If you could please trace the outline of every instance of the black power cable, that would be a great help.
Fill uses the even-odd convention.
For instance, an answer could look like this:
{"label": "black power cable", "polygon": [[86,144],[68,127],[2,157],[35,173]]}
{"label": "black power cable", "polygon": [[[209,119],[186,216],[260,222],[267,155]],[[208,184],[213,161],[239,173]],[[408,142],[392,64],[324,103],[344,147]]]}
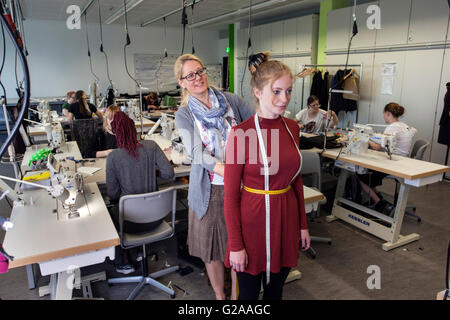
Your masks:
{"label": "black power cable", "polygon": [[109,73],[109,67],[108,58],[106,52],[104,51],[103,44],[103,37],[102,26],[101,11],[100,2],[101,1],[97,0],[98,4],[99,21],[100,33],[101,44],[100,47],[100,52],[101,52],[105,55],[106,65],[107,74],[108,80],[110,84],[111,88],[113,88],[113,86]]}
{"label": "black power cable", "polygon": [[[194,30],[195,29],[191,28],[192,47],[192,54],[195,54],[194,41]],[[195,1],[192,2],[192,8],[191,6],[192,12],[192,17],[191,22],[193,25],[194,21],[194,7]]]}
{"label": "black power cable", "polygon": [[84,16],[85,23],[86,29],[86,39],[88,51],[88,55],[89,59],[90,67],[91,74],[95,77],[98,82],[99,82],[99,78],[93,71],[93,69],[91,55],[90,47],[88,34],[88,30],[87,15],[85,11]]}
{"label": "black power cable", "polygon": [[249,49],[252,45],[251,40],[251,14],[252,4],[252,0],[250,0],[249,13],[248,33],[248,42],[246,52],[246,57],[245,55],[246,61],[244,65],[244,70],[240,83],[240,92],[243,99],[244,97],[243,88],[243,84],[246,72],[249,63],[249,57],[248,53]]}
{"label": "black power cable", "polygon": [[126,47],[131,44],[131,40],[129,35],[128,28],[127,17],[126,0],[123,0],[124,6],[124,10],[125,26],[126,38],[126,42],[124,46],[124,58],[125,68],[128,75],[136,84],[139,88],[140,84],[138,82],[130,73],[127,66],[127,62]]}
{"label": "black power cable", "polygon": [[19,115],[12,129],[10,134],[7,138],[3,144],[0,149],[0,157],[2,156],[13,139],[18,131],[25,114],[27,114],[29,106],[30,92],[30,79],[28,66],[26,58],[23,51],[22,51],[17,39],[10,27],[8,23],[3,15],[3,5],[0,1],[1,14],[0,15],[1,22],[4,27],[11,38],[14,45],[17,51],[23,68],[24,80],[24,94],[22,99],[22,103]]}
{"label": "black power cable", "polygon": [[186,11],[186,2],[183,2],[183,8],[181,18],[181,24],[183,25],[182,36],[182,46],[181,55],[183,55],[184,51],[186,30],[186,26],[188,23],[188,21]]}

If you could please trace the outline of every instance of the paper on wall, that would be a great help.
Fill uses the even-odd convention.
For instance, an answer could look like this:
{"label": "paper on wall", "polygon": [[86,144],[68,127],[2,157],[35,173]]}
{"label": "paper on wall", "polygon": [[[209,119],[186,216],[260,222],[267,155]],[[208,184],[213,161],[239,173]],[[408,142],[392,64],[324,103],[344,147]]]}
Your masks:
{"label": "paper on wall", "polygon": [[392,95],[393,93],[393,86],[394,80],[393,76],[384,76],[382,77],[381,90],[381,94],[387,94]]}

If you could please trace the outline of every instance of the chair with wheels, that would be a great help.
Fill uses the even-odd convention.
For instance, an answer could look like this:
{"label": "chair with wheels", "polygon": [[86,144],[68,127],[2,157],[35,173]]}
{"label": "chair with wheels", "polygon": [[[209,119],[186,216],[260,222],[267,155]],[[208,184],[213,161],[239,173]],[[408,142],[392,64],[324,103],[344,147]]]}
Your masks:
{"label": "chair with wheels", "polygon": [[[179,266],[174,266],[149,274],[148,270],[146,250],[146,245],[170,238],[175,234],[176,194],[176,189],[172,187],[165,190],[142,194],[130,195],[122,196],[119,201],[119,235],[121,242],[121,248],[126,249],[142,246],[143,252],[141,263],[142,265],[142,276],[137,276],[116,278],[108,280],[108,285],[124,283],[138,283],[126,300],[132,300],[138,295],[145,285],[152,285],[169,294],[171,298],[175,297],[175,291],[154,279],[179,270]],[[125,220],[134,223],[156,224],[157,226],[145,233],[131,234],[124,232],[124,224]],[[166,222],[165,218],[172,211],[172,218],[171,223]]]}
{"label": "chair with wheels", "polygon": [[[321,168],[320,159],[318,154],[314,152],[306,152],[301,152],[302,158],[302,167],[301,172],[304,184],[319,191],[320,191],[321,187]],[[311,242],[328,243],[330,246],[333,240],[330,238],[311,236]],[[320,201],[317,209],[309,214],[311,218],[317,218],[320,214],[320,205],[325,204],[327,200],[325,199]],[[316,253],[312,246],[306,251],[313,259],[316,257]]]}
{"label": "chair with wheels", "polygon": [[[412,158],[418,160],[422,160],[426,150],[430,144],[427,140],[423,139],[420,139],[416,140],[411,150],[410,154],[410,158]],[[416,218],[418,222],[421,222],[421,217],[415,214],[416,208],[415,206],[407,205],[405,210],[405,214],[412,217]],[[395,176],[390,175],[385,178],[394,179],[396,184],[395,187],[395,193],[394,197],[393,206],[395,208],[397,201],[398,196],[399,182]],[[407,209],[412,209],[412,212]]]}

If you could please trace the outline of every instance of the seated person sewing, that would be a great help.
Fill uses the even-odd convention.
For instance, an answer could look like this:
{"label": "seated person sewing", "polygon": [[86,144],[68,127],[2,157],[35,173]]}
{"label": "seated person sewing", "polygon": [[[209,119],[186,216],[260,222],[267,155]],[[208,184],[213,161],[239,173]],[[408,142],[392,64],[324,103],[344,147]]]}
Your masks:
{"label": "seated person sewing", "polygon": [[87,98],[85,92],[80,90],[75,93],[76,102],[69,106],[68,116],[69,124],[75,119],[89,119],[95,116],[102,118],[102,115],[93,104],[87,102]]}
{"label": "seated person sewing", "polygon": [[71,90],[69,91],[68,91],[66,95],[66,99],[67,99],[62,106],[62,114],[67,117],[68,115],[69,106],[74,103],[76,102],[75,95],[75,91]]}
{"label": "seated person sewing", "polygon": [[320,109],[320,105],[319,100],[316,96],[312,95],[307,99],[307,108],[302,110],[296,114],[296,119],[299,125],[301,132],[318,134],[320,132],[324,130],[325,124],[328,121],[327,129],[335,126],[339,121],[337,116],[335,112],[331,110],[328,111],[328,118],[325,110]]}
{"label": "seated person sewing", "polygon": [[106,158],[113,150],[117,148],[117,143],[116,136],[113,134],[111,126],[115,114],[120,111],[120,107],[114,105],[110,105],[106,111],[103,121],[103,127],[97,131],[93,139],[91,140],[87,150],[86,151],[86,158]]}
{"label": "seated person sewing", "polygon": [[151,92],[150,94],[144,97],[143,102],[144,107],[146,111],[150,112],[153,110],[158,110],[160,109],[160,105],[158,95],[156,92]]}
{"label": "seated person sewing", "polygon": [[[383,134],[388,134],[395,135],[396,144],[394,150],[392,150],[392,154],[409,157],[411,147],[413,138],[417,130],[398,120],[399,117],[403,115],[405,111],[404,107],[392,102],[388,104],[384,107],[383,116],[385,121],[388,125]],[[362,190],[368,194],[373,201],[375,210],[383,213],[389,204],[387,201],[382,198],[381,194],[376,192],[375,187],[382,185],[382,179],[389,174],[370,170],[371,173],[358,176]],[[381,151],[382,146],[373,142],[369,141],[369,147],[374,150]]]}
{"label": "seated person sewing", "polygon": [[328,118],[326,110],[320,109],[320,104],[319,100],[316,96],[312,95],[307,99],[307,108],[302,110],[296,114],[296,119],[302,132],[318,134],[319,132],[323,131],[328,121],[327,128],[331,128],[335,126],[339,121],[337,116],[334,111],[330,110],[328,112]]}
{"label": "seated person sewing", "polygon": [[[174,176],[174,170],[168,159],[160,148],[154,141],[146,140],[139,142],[137,140],[137,134],[134,122],[122,111],[117,111],[111,124],[112,130],[116,137],[118,148],[114,150],[108,155],[106,163],[106,176],[107,194],[112,201],[118,201],[121,196],[132,194],[139,194],[157,191],[157,185],[156,181],[157,175],[162,179],[172,179]],[[158,226],[160,222],[147,224],[140,224],[124,221],[124,232],[129,233],[137,233],[148,232],[152,229]],[[134,268],[126,261],[128,257],[124,254],[119,254],[119,264],[116,269],[119,272],[127,274],[134,271]],[[112,217],[116,227],[119,231],[119,218],[118,209],[116,206],[113,210]]]}

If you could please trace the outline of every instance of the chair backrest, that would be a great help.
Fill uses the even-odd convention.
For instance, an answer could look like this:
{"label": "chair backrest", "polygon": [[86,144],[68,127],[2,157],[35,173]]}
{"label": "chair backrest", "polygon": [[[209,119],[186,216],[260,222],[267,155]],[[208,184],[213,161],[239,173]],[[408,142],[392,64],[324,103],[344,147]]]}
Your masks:
{"label": "chair backrest", "polygon": [[99,120],[95,118],[91,119],[75,119],[71,124],[71,133],[72,139],[76,141],[79,149],[84,159],[87,150],[99,127]]}
{"label": "chair backrest", "polygon": [[316,188],[320,190],[321,188],[321,168],[320,159],[318,153],[314,152],[309,152],[301,151],[302,159],[302,167],[301,171],[302,177],[306,178],[306,177],[310,178],[311,185],[308,183],[304,185]]}
{"label": "chair backrest", "polygon": [[422,160],[425,152],[427,148],[430,144],[427,140],[423,139],[417,139],[414,144],[410,154],[410,158],[413,158],[418,160]]}
{"label": "chair backrest", "polygon": [[135,223],[149,223],[164,219],[171,211],[173,215],[172,219],[174,223],[176,208],[176,189],[172,187],[165,190],[147,193],[122,196],[119,201],[119,219],[122,224],[124,220]]}

